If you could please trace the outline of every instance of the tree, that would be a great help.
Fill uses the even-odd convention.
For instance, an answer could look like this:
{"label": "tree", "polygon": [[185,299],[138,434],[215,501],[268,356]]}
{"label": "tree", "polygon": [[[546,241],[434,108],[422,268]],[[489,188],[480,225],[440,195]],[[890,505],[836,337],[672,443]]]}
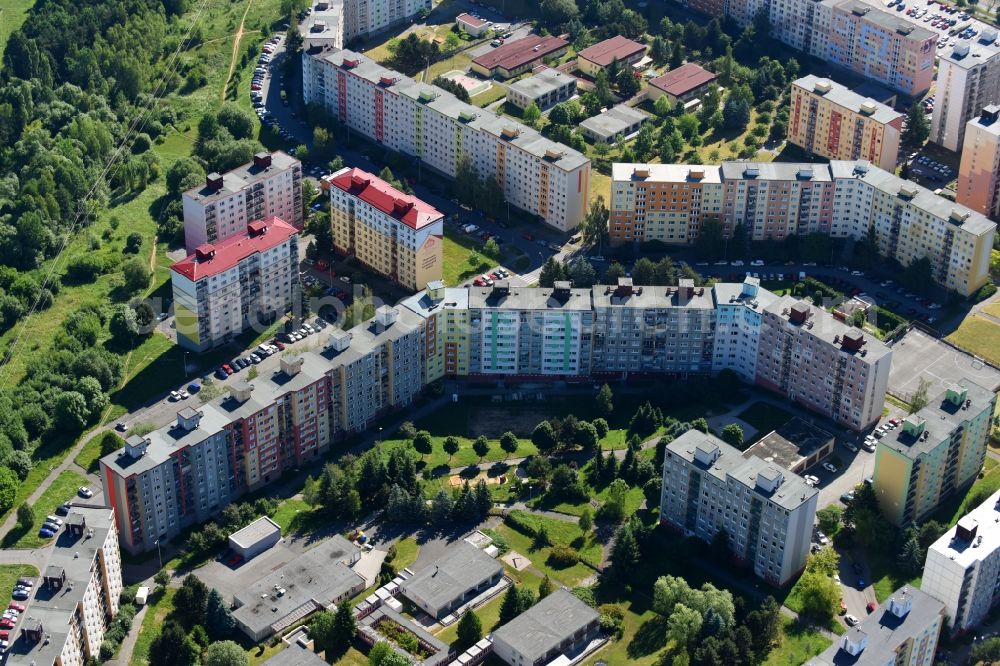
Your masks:
{"label": "tree", "polygon": [[599,439],[597,431],[595,427],[592,423],[584,422],[579,422],[574,433],[574,442],[585,451],[591,451],[597,448]]}
{"label": "tree", "polygon": [[550,422],[543,419],[532,431],[531,440],[540,451],[550,451],[555,448],[558,444],[557,436]]}
{"label": "tree", "polygon": [[353,641],[357,633],[357,625],[351,605],[347,602],[343,602],[338,605],[333,619],[332,636],[334,645],[339,646],[349,646]]}
{"label": "tree", "polygon": [[206,621],[206,615],[209,590],[207,586],[193,574],[189,574],[184,580],[174,597],[174,607],[177,611],[177,615],[186,626],[204,625]]}
{"label": "tree", "polygon": [[24,502],[18,507],[17,514],[17,525],[23,530],[29,530],[34,526],[35,520],[35,514],[32,506],[28,502]]}
{"label": "tree", "polygon": [[481,251],[483,255],[495,260],[499,258],[501,253],[500,246],[494,238],[490,238],[483,246]]}
{"label": "tree", "polygon": [[147,261],[138,257],[134,257],[125,263],[122,269],[125,280],[125,286],[128,291],[133,293],[148,288],[152,275]]}
{"label": "tree", "polygon": [[734,423],[724,427],[721,433],[721,439],[736,448],[742,449],[744,441],[744,433],[742,427]]}
{"label": "tree", "polygon": [[314,642],[317,651],[334,652],[342,648],[346,648],[346,644],[338,644],[334,638],[334,613],[327,610],[323,610],[313,616],[310,621],[309,626],[309,633]]}
{"label": "tree", "polygon": [[449,461],[458,451],[460,447],[460,442],[458,438],[454,436],[447,436],[443,443],[443,449],[449,456]]}
{"label": "tree", "polygon": [[536,103],[533,102],[522,111],[522,121],[529,126],[534,127],[540,118],[541,116],[541,111]]}
{"label": "tree", "polygon": [[800,591],[800,596],[804,613],[821,622],[827,622],[833,615],[840,596],[840,589],[831,577],[815,571],[806,571],[801,577],[797,585]]}
{"label": "tree", "polygon": [[602,195],[598,195],[590,204],[588,211],[581,224],[581,228],[582,240],[585,245],[598,245],[602,246],[607,239],[608,233],[608,220],[610,214]]}
{"label": "tree", "polygon": [[612,573],[620,579],[625,580],[639,562],[640,552],[634,529],[631,523],[626,523],[618,529],[610,556],[612,568]]}
{"label": "tree", "polygon": [[641,90],[641,82],[631,67],[623,67],[615,79],[618,90],[622,98],[629,99]]}
{"label": "tree", "polygon": [[563,267],[554,257],[550,256],[543,265],[539,275],[539,286],[549,288],[553,287],[555,282],[561,280],[565,279],[565,272]]}
{"label": "tree", "polygon": [[429,455],[432,451],[432,440],[429,432],[423,430],[416,433],[412,440],[413,448],[422,455]]}
{"label": "tree", "polygon": [[744,623],[752,638],[752,650],[761,659],[770,652],[780,639],[781,633],[780,606],[772,596],[768,595],[758,608],[748,613]]}
{"label": "tree", "polygon": [[918,386],[914,392],[913,396],[910,401],[910,406],[909,413],[913,414],[919,411],[928,405],[929,401],[929,390],[931,382],[923,377],[918,378]]}
{"label": "tree", "polygon": [[654,584],[652,609],[665,617],[670,617],[676,605],[684,603],[691,604],[693,597],[693,591],[684,578],[669,575],[659,577]]}
{"label": "tree", "polygon": [[593,526],[593,518],[589,508],[585,507],[579,518],[578,524],[581,530],[585,534],[591,530]]}
{"label": "tree", "polygon": [[137,232],[132,232],[127,236],[125,245],[122,251],[127,254],[136,254],[140,251],[142,243],[142,235]]}
{"label": "tree", "polygon": [[505,624],[519,615],[531,607],[535,602],[535,597],[533,592],[529,589],[512,584],[507,590],[503,599],[499,615],[499,624]]}
{"label": "tree", "polygon": [[194,187],[201,183],[203,184],[206,175],[204,170],[196,160],[190,157],[182,157],[173,163],[166,173],[166,183],[169,193],[175,196],[186,190]]}
{"label": "tree", "polygon": [[696,610],[687,607],[682,603],[678,603],[667,619],[668,635],[678,646],[686,646],[697,636],[701,629],[703,620],[702,615]]}
{"label": "tree", "polygon": [[457,633],[458,643],[457,650],[462,651],[476,644],[482,637],[482,624],[480,618],[472,611],[467,611],[462,616],[457,627]]}
{"label": "tree", "polygon": [[607,73],[602,68],[595,77],[594,91],[597,101],[601,107],[607,106],[612,100],[609,81]]}
{"label": "tree", "polygon": [[924,560],[921,548],[917,538],[917,531],[911,528],[907,532],[906,537],[900,550],[897,556],[897,563],[901,571],[909,578],[917,575],[922,571],[924,564]]}
{"label": "tree", "polygon": [[[61,427],[71,431],[80,431],[87,422],[89,415],[89,408],[85,397],[77,391],[65,391],[57,396],[53,409],[55,423]],[[11,507],[7,506],[4,512]]]}
{"label": "tree", "polygon": [[922,103],[912,103],[907,113],[904,129],[901,138],[903,144],[913,149],[918,149],[927,141],[930,131],[930,127]]}
{"label": "tree", "polygon": [[205,627],[211,637],[216,640],[230,636],[236,627],[236,622],[228,606],[217,589],[212,588],[207,598],[205,616]]}
{"label": "tree", "polygon": [[477,456],[481,459],[486,456],[489,450],[489,444],[488,439],[484,436],[481,435],[475,439],[473,443],[473,449]]}
{"label": "tree", "polygon": [[512,432],[508,431],[503,433],[500,437],[499,443],[502,450],[504,450],[509,455],[517,451],[518,447],[518,439]]}
{"label": "tree", "polygon": [[126,304],[119,304],[115,306],[109,319],[109,330],[115,342],[120,345],[127,346],[134,342],[140,332],[140,328],[136,312],[133,308]]}
{"label": "tree", "polygon": [[149,651],[149,658],[150,666],[194,666],[200,663],[200,649],[192,640],[188,638],[183,627],[175,621],[168,621],[164,625],[159,635],[152,641]]}
{"label": "tree", "polygon": [[983,663],[988,665],[1000,662],[1000,637],[991,637],[976,643],[972,648],[969,654],[969,664],[975,664]]}
{"label": "tree", "polygon": [[547,574],[546,574],[540,583],[538,592],[539,600],[543,599],[550,594],[554,590],[554,586]]}
{"label": "tree", "polygon": [[547,27],[555,31],[561,30],[563,26],[578,16],[579,12],[578,8],[574,0],[542,0],[540,7],[542,19]]}
{"label": "tree", "polygon": [[161,588],[165,588],[169,582],[170,578],[170,574],[165,570],[161,569],[154,576],[154,583]]}
{"label": "tree", "polygon": [[726,128],[733,129],[745,129],[751,118],[751,109],[750,102],[743,97],[730,93],[727,98],[723,110],[723,119]]}
{"label": "tree", "polygon": [[607,490],[607,499],[601,507],[601,515],[607,519],[615,523],[620,523],[626,516],[626,502],[629,490],[628,484],[623,480],[619,478],[612,481]]}
{"label": "tree", "polygon": [[206,653],[203,663],[204,666],[247,666],[250,662],[246,651],[238,644],[231,640],[227,640],[210,644]]}
{"label": "tree", "polygon": [[369,652],[368,657],[368,662],[369,666],[410,666],[410,660],[392,649],[389,644],[383,641],[378,641]]}
{"label": "tree", "polygon": [[823,508],[816,512],[816,516],[819,522],[820,529],[829,534],[835,532],[839,526],[843,513],[840,507],[834,504]]}

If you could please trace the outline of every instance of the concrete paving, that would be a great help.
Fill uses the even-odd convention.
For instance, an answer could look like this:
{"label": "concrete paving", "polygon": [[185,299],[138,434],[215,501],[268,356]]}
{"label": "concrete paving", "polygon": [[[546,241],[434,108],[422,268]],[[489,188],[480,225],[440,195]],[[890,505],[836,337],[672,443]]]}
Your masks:
{"label": "concrete paving", "polygon": [[916,391],[921,378],[932,382],[928,395],[933,396],[943,391],[946,385],[967,378],[993,391],[1000,390],[1000,371],[969,354],[961,351],[915,327],[892,346],[893,356],[889,380],[889,389],[892,394],[903,397],[910,396]]}

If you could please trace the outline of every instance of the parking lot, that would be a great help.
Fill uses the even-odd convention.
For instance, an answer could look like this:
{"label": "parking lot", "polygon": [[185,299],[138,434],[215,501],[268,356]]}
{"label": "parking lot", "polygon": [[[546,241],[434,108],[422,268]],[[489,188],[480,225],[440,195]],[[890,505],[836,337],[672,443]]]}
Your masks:
{"label": "parking lot", "polygon": [[947,184],[955,179],[956,173],[953,168],[925,155],[918,155],[909,161],[911,172],[933,183],[941,185]]}
{"label": "parking lot", "polygon": [[893,356],[889,380],[889,392],[900,397],[911,396],[916,389],[921,378],[932,382],[928,392],[931,397],[943,391],[946,385],[967,378],[993,391],[1000,390],[1000,371],[978,359],[949,345],[918,329],[913,329],[892,345]]}

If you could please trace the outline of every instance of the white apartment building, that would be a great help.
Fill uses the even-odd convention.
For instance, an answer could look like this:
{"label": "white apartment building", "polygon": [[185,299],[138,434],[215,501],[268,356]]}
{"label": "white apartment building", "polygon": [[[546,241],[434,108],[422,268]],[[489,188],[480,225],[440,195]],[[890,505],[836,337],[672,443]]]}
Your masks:
{"label": "white apartment building", "polygon": [[345,32],[348,28],[345,24],[345,0],[314,0],[310,12],[299,24],[299,31],[302,37],[304,51],[316,48],[344,48]]}
{"label": "white apartment building", "polygon": [[999,32],[994,28],[986,28],[972,40],[959,40],[958,44],[942,52],[938,61],[938,67],[935,103],[932,111],[929,140],[951,151],[958,152],[962,150],[967,123],[987,105],[1000,103],[1000,45],[997,41]]}
{"label": "white apartment building", "polygon": [[755,381],[760,336],[764,310],[777,300],[777,296],[770,291],[760,288],[758,278],[747,277],[742,284],[718,283],[713,287],[715,310],[714,351],[712,369],[714,374],[728,369],[734,372],[744,381],[751,383]]}
{"label": "white apartment building", "polygon": [[384,31],[393,26],[412,21],[420,12],[432,9],[431,0],[314,0],[307,16],[300,23],[299,30],[303,40],[303,51],[330,47],[340,49],[353,40]]}
{"label": "white apartment building", "polygon": [[251,162],[223,174],[209,173],[205,185],[186,191],[182,196],[186,248],[189,254],[204,243],[218,243],[232,236],[243,233],[249,224],[255,220],[278,217],[297,229],[303,226],[301,162],[281,151],[270,153],[258,153]]}
{"label": "white apartment building", "polygon": [[943,535],[928,549],[921,585],[922,591],[944,603],[946,615],[953,631],[960,634],[973,630],[982,623],[989,613],[1000,601],[1000,490],[959,520],[958,524]]}
{"label": "white apartment building", "polygon": [[424,165],[448,177],[453,177],[463,157],[468,158],[480,178],[495,178],[509,203],[538,217],[562,232],[576,228],[586,214],[590,181],[590,161],[583,155],[569,147],[542,137],[540,133],[508,118],[502,118],[459,100],[454,95],[435,86],[417,82],[397,72],[384,68],[365,56],[348,50],[325,50],[303,56],[303,94],[306,102],[319,104],[340,122],[391,149],[416,158]]}
{"label": "white apartment building", "polygon": [[738,450],[712,435],[691,429],[667,445],[664,461],[660,514],[660,522],[686,535],[711,541],[719,530],[725,530],[729,538],[729,547],[734,556],[751,567],[756,575],[774,585],[784,585],[804,569],[809,551],[819,492],[797,475],[754,456],[744,456]]}
{"label": "white apartment building", "polygon": [[82,666],[98,658],[100,645],[119,607],[119,598],[123,587],[121,560],[114,514],[111,508],[77,506],[72,509],[54,544],[42,573],[18,625],[18,636],[11,632],[5,663],[20,666],[56,664],[60,666]]}
{"label": "white apartment building", "polygon": [[232,236],[217,244],[206,243],[198,246],[193,254],[171,266],[171,278],[178,343],[186,348],[199,352],[227,343],[250,326],[269,323],[287,311],[292,303],[298,278],[298,230],[276,217],[251,222],[240,236]]}

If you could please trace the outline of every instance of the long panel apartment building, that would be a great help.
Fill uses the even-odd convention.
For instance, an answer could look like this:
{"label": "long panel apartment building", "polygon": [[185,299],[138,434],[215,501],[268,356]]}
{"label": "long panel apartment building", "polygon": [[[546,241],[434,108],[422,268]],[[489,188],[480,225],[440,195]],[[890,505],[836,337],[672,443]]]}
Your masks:
{"label": "long panel apartment building", "polygon": [[613,165],[609,233],[612,245],[658,240],[667,244],[688,245],[695,243],[702,223],[719,220],[728,238],[738,224],[743,226],[751,240],[780,240],[793,234],[824,233],[833,237],[861,240],[874,230],[881,254],[905,265],[927,256],[931,262],[934,281],[967,297],[980,288],[988,278],[990,252],[996,224],[974,210],[940,197],[927,189],[863,161],[833,161],[828,164],[725,162],[721,165],[664,165],[617,163]]}
{"label": "long panel apartment building", "polygon": [[467,159],[480,178],[495,178],[509,203],[540,218],[563,232],[578,226],[586,213],[590,183],[590,160],[572,148],[545,138],[537,131],[508,118],[503,118],[457,99],[453,94],[435,86],[418,82],[397,72],[384,68],[365,56],[351,51],[326,49],[303,55],[303,94],[306,102],[318,104],[337,120],[388,148],[418,159],[422,164],[452,179]]}
{"label": "long panel apartment building", "polygon": [[309,14],[299,23],[299,31],[303,39],[303,49],[328,47],[341,48],[353,40],[384,31],[393,26],[409,22],[422,12],[432,10],[431,0],[313,0]]}
{"label": "long panel apartment building", "polygon": [[777,586],[784,585],[804,569],[809,551],[819,492],[795,474],[755,456],[746,456],[713,435],[691,429],[667,445],[664,459],[660,512],[661,523],[685,534],[710,542],[721,529],[727,534],[730,550],[736,558],[751,567],[757,576]]}
{"label": "long panel apartment building", "polygon": [[990,611],[1000,603],[1000,490],[968,513],[928,548],[921,584],[921,590],[944,603],[946,616],[953,632],[963,634],[973,630],[986,620]]}
{"label": "long panel apartment building", "polygon": [[907,526],[925,520],[945,499],[973,482],[983,465],[986,455],[991,420],[996,406],[996,394],[965,378],[959,383],[948,386],[942,393],[932,398],[927,406],[904,419],[901,427],[881,439],[878,443],[873,483],[882,512],[894,525]]}
{"label": "long panel apartment building", "polygon": [[183,193],[182,198],[184,222],[185,244],[188,253],[194,252],[197,247],[206,243],[217,243],[244,232],[249,224],[255,220],[278,217],[297,229],[302,229],[303,221],[301,162],[280,150],[273,153],[258,153],[251,162],[221,174],[214,172],[207,175],[205,185],[193,188]]}
{"label": "long panel apartment building", "polygon": [[178,343],[185,348],[201,352],[227,343],[254,324],[268,324],[286,312],[291,306],[298,281],[298,230],[278,218],[251,221],[240,235],[233,235],[218,243],[203,243],[189,256],[171,266],[171,281]]}
{"label": "long panel apartment building", "polygon": [[68,515],[49,552],[39,584],[34,588],[19,622],[17,635],[11,629],[4,663],[19,666],[40,666],[44,665],[81,666],[99,660],[100,647],[105,635],[118,611],[123,584],[117,527],[112,510],[107,507],[75,506]]}
{"label": "long panel apartment building", "polygon": [[357,258],[364,265],[413,291],[425,288],[428,283],[441,280],[443,267],[444,215],[414,196],[405,194],[376,176],[356,168],[345,168],[330,176],[330,192],[332,239],[334,250]]}
{"label": "long panel apartment building", "polygon": [[791,111],[788,126],[788,142],[800,147],[809,155],[816,155],[832,160],[867,160],[886,171],[895,171],[904,115],[883,104],[854,92],[836,82],[809,74],[791,83]]}
{"label": "long panel apartment building", "polygon": [[966,125],[986,106],[1000,103],[1000,45],[997,28],[987,27],[972,40],[962,40],[939,55],[935,100],[930,121],[930,141],[954,152],[961,152],[965,139]]}

